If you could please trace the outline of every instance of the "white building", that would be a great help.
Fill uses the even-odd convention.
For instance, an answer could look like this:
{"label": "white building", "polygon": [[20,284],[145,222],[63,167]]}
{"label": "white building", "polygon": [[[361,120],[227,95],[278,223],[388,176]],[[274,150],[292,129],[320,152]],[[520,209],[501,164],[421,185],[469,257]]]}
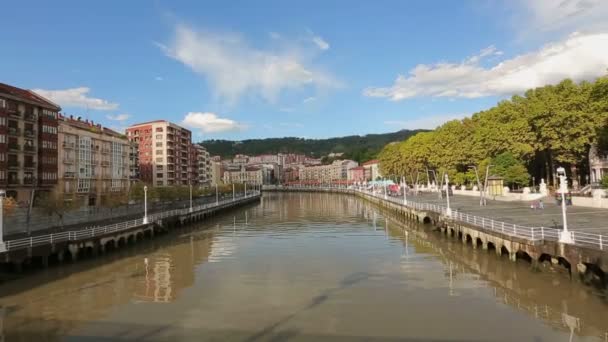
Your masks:
{"label": "white building", "polygon": [[347,180],[348,176],[348,170],[359,165],[357,162],[350,160],[335,160],[333,163],[326,165],[307,166],[299,169],[299,179],[302,181],[310,181],[329,182],[339,180]]}
{"label": "white building", "polygon": [[608,155],[602,155],[598,152],[596,147],[592,147],[589,154],[590,175],[590,179],[591,183],[599,183],[604,176],[608,175]]}
{"label": "white building", "polygon": [[223,179],[224,183],[229,184],[233,183],[238,184],[261,185],[263,184],[263,173],[261,167],[253,166],[249,166],[247,167],[243,166],[239,169],[235,170],[228,170],[224,171],[224,175]]}

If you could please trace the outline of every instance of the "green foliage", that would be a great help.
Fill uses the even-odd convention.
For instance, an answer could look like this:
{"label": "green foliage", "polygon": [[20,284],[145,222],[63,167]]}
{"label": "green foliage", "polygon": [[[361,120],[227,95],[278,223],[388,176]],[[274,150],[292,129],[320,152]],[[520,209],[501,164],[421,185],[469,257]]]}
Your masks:
{"label": "green foliage", "polygon": [[604,175],[602,179],[601,178],[601,183],[600,183],[602,187],[603,188],[608,189],[608,175]]}
{"label": "green foliage", "polygon": [[493,165],[490,173],[503,177],[504,183],[512,187],[515,185],[522,186],[528,185],[530,181],[530,176],[525,165],[512,154],[508,152],[504,152],[491,160]]}
{"label": "green foliage", "polygon": [[447,172],[454,184],[477,183],[474,172],[468,169],[472,164],[478,167],[480,179],[485,179],[486,167],[490,161],[497,165],[492,172],[505,178],[506,184],[524,186],[529,183],[530,171],[541,178],[550,177],[557,166],[564,166],[571,171],[570,178],[577,178],[576,170],[587,169],[585,162],[591,146],[597,144],[601,151],[608,151],[608,77],[601,77],[593,83],[584,82],[577,84],[567,79],[556,85],[550,85],[526,91],[525,96],[515,96],[485,111],[473,114],[471,118],[447,122],[433,131],[419,133],[402,142],[386,145],[378,156],[382,172],[386,175],[405,175],[414,180],[418,173],[427,169],[434,169],[440,174]]}
{"label": "green foliage", "polygon": [[324,139],[308,139],[292,137],[260,139],[251,139],[240,141],[216,140],[209,140],[199,143],[206,148],[211,155],[219,155],[227,158],[238,154],[255,155],[269,153],[267,154],[284,153],[299,153],[318,158],[326,155],[332,152],[337,153],[345,153],[344,158],[352,159],[359,162],[363,162],[374,158],[382,148],[385,145],[391,142],[403,140],[415,134],[425,130],[402,130],[394,133],[380,134],[371,134],[363,136],[352,136]]}
{"label": "green foliage", "polygon": [[66,213],[75,210],[79,208],[81,204],[75,196],[64,196],[55,190],[50,192],[46,192],[41,194],[36,204],[42,211],[48,215],[56,215],[60,220],[62,226],[63,224],[63,219]]}

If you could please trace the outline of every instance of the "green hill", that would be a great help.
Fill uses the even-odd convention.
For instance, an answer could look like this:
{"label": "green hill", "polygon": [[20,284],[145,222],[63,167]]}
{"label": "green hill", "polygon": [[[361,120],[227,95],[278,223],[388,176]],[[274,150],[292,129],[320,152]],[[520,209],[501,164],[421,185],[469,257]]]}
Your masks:
{"label": "green hill", "polygon": [[223,158],[229,158],[237,154],[251,155],[285,153],[295,153],[304,154],[313,157],[321,157],[333,152],[336,153],[345,153],[345,157],[360,162],[375,158],[377,154],[386,144],[396,141],[402,141],[417,133],[426,130],[401,130],[397,132],[380,134],[370,134],[363,136],[356,135],[324,139],[309,139],[293,137],[258,139],[249,139],[241,141],[219,140],[208,140],[198,143],[207,149],[211,155],[219,155]]}

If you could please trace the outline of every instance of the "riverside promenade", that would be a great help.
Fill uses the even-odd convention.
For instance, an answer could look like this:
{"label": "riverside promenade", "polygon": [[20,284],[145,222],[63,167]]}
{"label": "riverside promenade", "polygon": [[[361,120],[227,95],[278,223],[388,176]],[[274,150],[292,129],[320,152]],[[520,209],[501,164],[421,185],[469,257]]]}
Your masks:
{"label": "riverside promenade", "polygon": [[309,187],[278,187],[264,187],[262,191],[306,191],[342,193],[361,197],[416,222],[429,224],[437,230],[449,236],[456,237],[472,247],[495,251],[497,255],[507,255],[512,262],[521,259],[527,260],[536,268],[546,262],[551,265],[562,266],[570,273],[578,273],[585,282],[597,284],[601,287],[608,289],[608,231],[605,227],[608,223],[608,211],[595,209],[576,208],[573,212],[573,229],[569,230],[570,242],[565,243],[559,238],[562,234],[561,223],[561,209],[552,203],[545,203],[545,209],[539,210],[530,209],[530,203],[488,201],[488,206],[479,207],[479,199],[463,196],[450,196],[450,209],[448,210],[446,198],[439,199],[437,193],[403,197],[393,197],[383,193],[351,188]]}
{"label": "riverside promenade", "polygon": [[69,230],[48,233],[38,232],[34,235],[28,237],[13,239],[8,239],[0,243],[0,263],[11,264],[18,272],[23,264],[36,263],[47,267],[50,260],[61,262],[67,257],[74,261],[82,254],[95,255],[102,253],[109,249],[115,249],[130,243],[134,243],[147,236],[152,238],[156,233],[170,231],[172,228],[182,226],[189,223],[202,220],[220,211],[258,201],[262,194],[258,191],[252,191],[242,196],[217,201],[185,208],[169,210],[153,213],[134,219],[126,219],[109,224],[92,224],[85,222],[79,227]]}

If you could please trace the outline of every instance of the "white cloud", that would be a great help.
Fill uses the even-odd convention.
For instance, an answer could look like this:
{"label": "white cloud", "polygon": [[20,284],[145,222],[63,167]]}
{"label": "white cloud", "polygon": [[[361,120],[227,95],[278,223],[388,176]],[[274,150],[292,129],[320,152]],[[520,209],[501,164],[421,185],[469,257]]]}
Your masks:
{"label": "white cloud", "polygon": [[316,100],[316,98],[314,97],[307,97],[309,98],[305,98],[302,102],[304,103],[308,103]]}
{"label": "white cloud", "polygon": [[155,79],[157,81],[163,81],[164,80],[163,77],[159,76],[156,76]]}
{"label": "white cloud", "polygon": [[446,122],[457,119],[462,119],[469,115],[460,113],[458,114],[452,114],[430,115],[422,117],[404,120],[390,120],[384,121],[385,125],[397,127],[399,129],[434,129]]}
{"label": "white cloud", "polygon": [[189,112],[182,121],[182,124],[188,127],[199,129],[204,133],[216,133],[230,131],[236,131],[245,129],[246,126],[231,119],[223,118],[218,117],[215,113],[205,112]]}
{"label": "white cloud", "polygon": [[120,114],[116,115],[106,115],[106,118],[113,121],[124,121],[130,118],[130,115],[128,114]]}
{"label": "white cloud", "polygon": [[324,50],[328,50],[330,47],[329,43],[326,42],[322,37],[318,36],[314,36],[312,39],[312,41],[316,44],[319,49]]}
{"label": "white cloud", "polygon": [[52,90],[34,89],[33,91],[50,100],[66,107],[73,107],[86,108],[96,110],[115,110],[120,105],[102,99],[87,97],[88,93],[90,92],[90,88],[86,87],[79,87],[77,88],[73,88],[61,90]]}
{"label": "white cloud", "polygon": [[528,89],[558,82],[565,78],[570,78],[576,81],[591,79],[603,75],[608,67],[608,33],[586,34],[574,33],[562,41],[545,45],[537,51],[517,56],[503,61],[491,67],[485,67],[480,64],[481,59],[490,53],[496,55],[496,50],[483,50],[480,54],[460,63],[439,63],[431,65],[420,64],[410,71],[408,76],[399,75],[391,87],[371,87],[364,90],[364,95],[374,97],[384,97],[396,101],[416,97],[428,96],[433,97],[455,97],[474,98],[496,95],[505,95],[522,92]]}
{"label": "white cloud", "polygon": [[206,78],[211,85],[216,95],[233,102],[246,93],[260,96],[270,102],[275,102],[278,95],[284,90],[305,87],[328,88],[336,87],[340,84],[330,75],[324,72],[316,70],[309,64],[300,48],[291,50],[284,47],[277,49],[262,50],[251,47],[240,36],[232,34],[213,34],[205,32],[197,32],[184,25],[177,25],[175,32],[175,36],[168,45],[156,44],[170,57],[182,63]]}
{"label": "white cloud", "polygon": [[514,18],[517,24],[521,27],[524,21],[526,30],[554,31],[564,29],[573,30],[596,29],[608,26],[606,19],[608,16],[608,1],[604,0],[517,0],[519,1],[509,3],[516,8],[518,15]]}

